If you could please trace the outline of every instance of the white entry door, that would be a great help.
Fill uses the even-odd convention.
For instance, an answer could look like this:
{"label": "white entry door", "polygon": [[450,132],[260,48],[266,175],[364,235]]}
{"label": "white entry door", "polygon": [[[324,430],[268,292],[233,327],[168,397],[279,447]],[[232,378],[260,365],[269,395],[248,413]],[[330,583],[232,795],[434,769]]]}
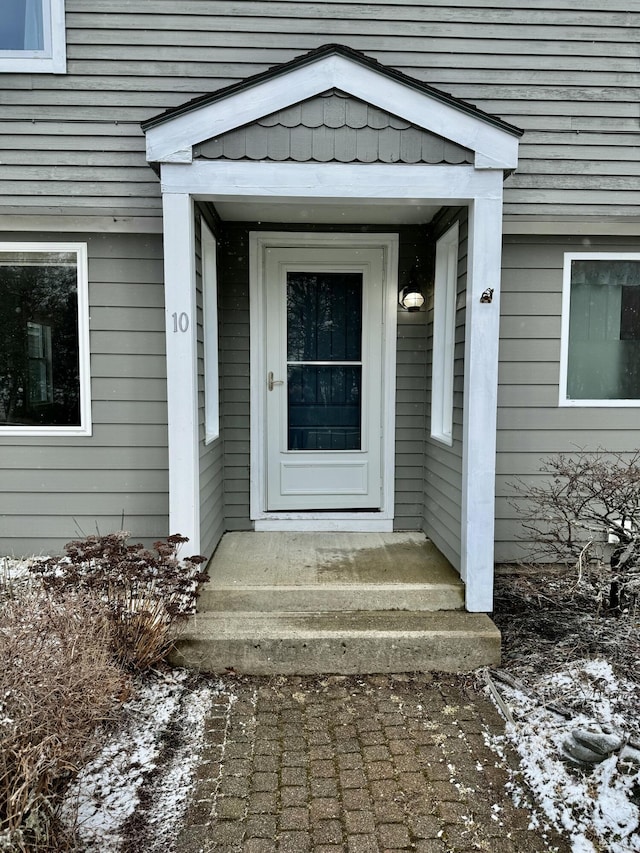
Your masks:
{"label": "white entry door", "polygon": [[382,441],[384,254],[382,247],[267,248],[264,269],[266,341],[264,389],[266,421],[266,510],[379,510],[382,504]]}

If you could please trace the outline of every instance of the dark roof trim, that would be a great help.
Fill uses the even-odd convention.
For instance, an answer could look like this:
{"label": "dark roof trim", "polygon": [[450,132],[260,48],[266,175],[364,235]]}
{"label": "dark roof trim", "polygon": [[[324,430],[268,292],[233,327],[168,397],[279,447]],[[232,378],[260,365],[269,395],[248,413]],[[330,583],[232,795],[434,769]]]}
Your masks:
{"label": "dark roof trim", "polygon": [[236,93],[284,74],[293,69],[303,67],[327,56],[338,54],[347,58],[414,89],[515,136],[521,137],[524,131],[504,121],[498,117],[484,112],[473,105],[430,86],[393,68],[382,65],[377,61],[354,49],[340,44],[326,44],[288,62],[277,65],[241,81],[208,94],[193,99],[178,107],[170,109],[140,124],[144,132],[174,118],[228,97]]}

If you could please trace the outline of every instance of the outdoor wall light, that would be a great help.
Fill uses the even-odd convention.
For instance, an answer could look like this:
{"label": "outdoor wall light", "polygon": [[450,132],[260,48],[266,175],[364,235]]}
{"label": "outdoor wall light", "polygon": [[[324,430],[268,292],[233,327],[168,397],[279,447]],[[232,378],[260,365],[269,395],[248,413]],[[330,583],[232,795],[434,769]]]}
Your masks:
{"label": "outdoor wall light", "polygon": [[400,305],[408,311],[411,312],[419,311],[425,301],[425,297],[417,284],[411,283],[403,288],[400,292],[399,301]]}

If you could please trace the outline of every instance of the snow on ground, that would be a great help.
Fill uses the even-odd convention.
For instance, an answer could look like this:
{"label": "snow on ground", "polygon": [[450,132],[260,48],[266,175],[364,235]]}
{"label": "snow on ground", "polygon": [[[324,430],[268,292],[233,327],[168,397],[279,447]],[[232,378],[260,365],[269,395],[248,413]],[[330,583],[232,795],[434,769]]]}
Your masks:
{"label": "snow on ground", "polygon": [[207,683],[199,683],[194,688],[188,687],[188,673],[177,670],[164,673],[150,673],[136,684],[134,697],[125,704],[122,725],[107,741],[101,752],[84,768],[67,794],[64,816],[69,823],[76,822],[79,835],[89,853],[117,853],[121,848],[128,827],[135,816],[135,832],[145,837],[145,851],[170,849],[172,840],[177,836],[187,802],[187,797],[202,746],[205,720],[218,689]]}
{"label": "snow on ground", "polygon": [[[499,691],[514,721],[506,723],[506,735],[493,745],[499,748],[501,740],[509,740],[520,756],[522,774],[533,793],[537,804],[551,823],[571,840],[573,853],[595,853],[600,850],[621,853],[640,851],[640,750],[629,744],[629,738],[637,745],[639,726],[640,687],[636,684],[617,678],[609,664],[601,660],[582,660],[550,675],[540,676],[531,691],[499,683]],[[617,733],[624,739],[623,746],[599,764],[587,767],[578,766],[563,756],[563,744],[575,729]],[[552,710],[550,704],[560,708],[563,714]]]}
{"label": "snow on ground", "polygon": [[[555,672],[533,675],[530,667],[526,671],[527,686],[498,682],[502,704],[513,721],[507,719],[505,736],[490,739],[497,754],[503,753],[506,742],[510,742],[520,756],[521,774],[533,793],[536,802],[532,822],[538,821],[538,814],[571,839],[572,853],[640,853],[640,721],[640,684],[618,678],[607,661],[588,659],[557,666]],[[175,671],[149,673],[137,682],[134,696],[125,705],[121,726],[112,732],[100,754],[83,770],[68,793],[65,808],[67,821],[75,821],[88,853],[118,853],[127,842],[150,853],[171,849],[180,827],[203,740],[206,717],[214,699],[223,692],[220,683],[193,681],[186,672]],[[576,728],[615,732],[624,737],[624,746],[590,769],[580,767],[563,758],[562,744]],[[30,560],[0,559],[0,579],[15,585],[29,582]],[[510,792],[524,803],[516,775]],[[224,692],[224,703],[232,704],[234,697]]]}

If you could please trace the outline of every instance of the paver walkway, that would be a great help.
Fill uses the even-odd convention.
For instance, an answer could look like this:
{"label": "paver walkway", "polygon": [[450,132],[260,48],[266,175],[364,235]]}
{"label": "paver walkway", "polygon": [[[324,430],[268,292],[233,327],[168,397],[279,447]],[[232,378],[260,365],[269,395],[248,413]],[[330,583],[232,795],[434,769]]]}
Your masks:
{"label": "paver walkway", "polygon": [[205,748],[185,826],[178,841],[177,853],[307,853],[377,853],[410,850],[420,853],[453,853],[482,850],[498,853],[533,853],[550,849],[569,850],[565,841],[540,829],[530,829],[531,811],[515,807],[510,794],[509,753],[502,758],[487,745],[487,736],[503,734],[504,724],[491,704],[459,676],[409,676],[225,678],[228,689],[209,716]]}

